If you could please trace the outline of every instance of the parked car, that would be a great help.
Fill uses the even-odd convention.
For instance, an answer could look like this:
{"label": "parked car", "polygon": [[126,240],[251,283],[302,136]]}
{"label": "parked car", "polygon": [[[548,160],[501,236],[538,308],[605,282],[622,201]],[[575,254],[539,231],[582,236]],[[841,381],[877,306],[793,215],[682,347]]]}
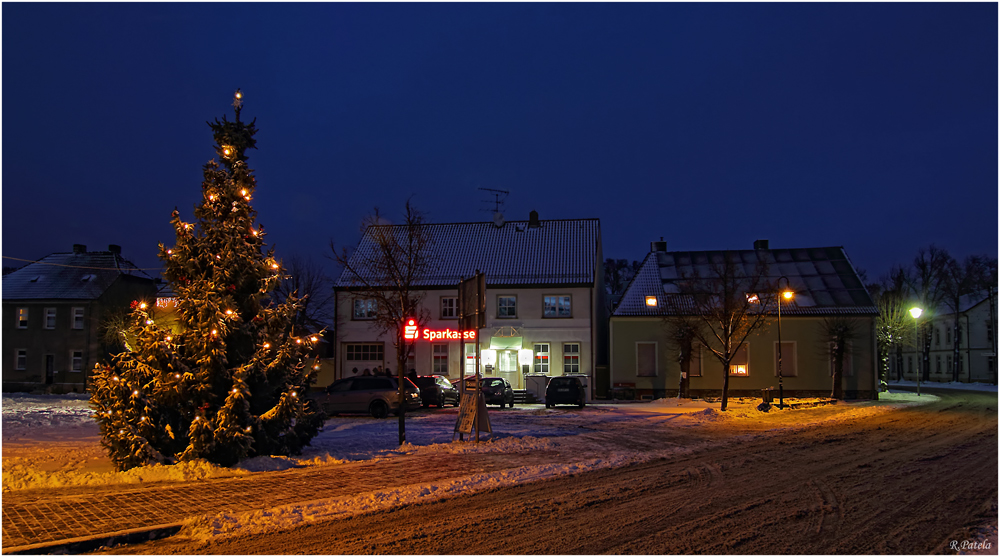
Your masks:
{"label": "parked car", "polygon": [[449,402],[455,406],[459,406],[460,400],[460,394],[458,390],[446,377],[439,375],[430,375],[428,376],[418,376],[415,382],[420,390],[420,396],[424,406],[435,405],[439,407],[444,407]]}
{"label": "parked car", "polygon": [[513,390],[509,382],[503,378],[489,377],[481,378],[481,389],[484,395],[486,404],[499,404],[502,408],[505,403],[513,409],[514,403],[514,395]]}
{"label": "parked car", "polygon": [[585,386],[579,377],[561,376],[557,376],[550,379],[546,387],[545,396],[545,404],[547,409],[558,404],[574,404],[582,408],[586,405],[586,397]]}
{"label": "parked car", "polygon": [[[396,378],[380,376],[357,376],[338,380],[313,397],[328,415],[343,413],[367,413],[376,418],[385,418],[391,412],[395,414],[399,413],[398,392],[398,385]],[[405,377],[405,409],[411,410],[419,409],[422,405],[419,388]]]}

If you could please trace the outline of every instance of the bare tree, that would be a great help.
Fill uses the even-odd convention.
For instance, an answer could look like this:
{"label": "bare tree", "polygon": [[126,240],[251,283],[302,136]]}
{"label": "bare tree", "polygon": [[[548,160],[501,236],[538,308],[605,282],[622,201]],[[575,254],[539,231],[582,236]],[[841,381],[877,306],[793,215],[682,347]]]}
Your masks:
{"label": "bare tree", "polygon": [[311,259],[295,256],[283,267],[287,270],[287,274],[274,291],[274,295],[280,300],[294,297],[300,299],[299,310],[293,318],[293,323],[296,329],[317,332],[327,328],[333,319],[334,294],[331,280],[324,272],[321,266]]}
{"label": "bare tree", "polygon": [[[944,306],[947,276],[947,269],[953,260],[947,251],[932,244],[928,247],[919,249],[918,254],[913,263],[913,273],[911,277],[911,291],[919,304],[923,306],[926,315],[930,318],[937,314]],[[927,326],[928,318],[918,322],[917,337],[916,341],[921,354],[919,361],[922,362],[920,374],[923,381],[929,381],[930,367],[929,363],[930,337],[931,328]]]}
{"label": "bare tree", "polygon": [[409,319],[415,319],[418,326],[423,326],[430,318],[429,312],[420,305],[425,294],[421,281],[432,269],[431,238],[424,215],[407,200],[402,224],[386,224],[377,206],[362,223],[362,243],[350,254],[346,248],[339,251],[331,241],[331,248],[334,259],[344,270],[347,286],[357,297],[374,303],[372,323],[378,333],[391,336],[396,351],[400,393],[400,445],[405,441],[403,410],[404,380],[406,363],[413,346],[404,339],[404,327]]}
{"label": "bare tree", "polygon": [[828,343],[826,347],[833,361],[834,368],[833,373],[831,398],[839,400],[843,398],[843,379],[844,360],[849,343],[858,333],[860,326],[859,322],[855,319],[842,316],[832,316],[824,319],[822,325],[823,331]]}
{"label": "bare tree", "polygon": [[696,340],[695,329],[698,324],[690,316],[674,316],[665,319],[669,333],[668,340],[670,347],[676,351],[681,374],[679,381],[678,398],[689,398],[690,368],[694,344]]}
{"label": "bare tree", "polygon": [[943,306],[949,309],[952,313],[952,347],[953,353],[951,374],[953,381],[959,381],[959,374],[961,358],[960,346],[962,333],[960,318],[961,304],[962,298],[979,292],[985,276],[989,273],[988,266],[988,258],[980,256],[967,256],[961,264],[951,257],[943,270],[944,278],[942,289]]}
{"label": "bare tree", "polygon": [[691,276],[683,276],[675,283],[679,292],[665,296],[669,319],[675,327],[690,325],[692,335],[722,363],[723,383],[721,410],[727,410],[730,369],[731,362],[750,335],[766,324],[770,307],[778,299],[768,294],[775,290],[766,281],[768,266],[763,252],[757,252],[755,266],[743,263],[740,252],[727,252],[711,253],[708,264],[709,276],[699,277],[696,270]]}

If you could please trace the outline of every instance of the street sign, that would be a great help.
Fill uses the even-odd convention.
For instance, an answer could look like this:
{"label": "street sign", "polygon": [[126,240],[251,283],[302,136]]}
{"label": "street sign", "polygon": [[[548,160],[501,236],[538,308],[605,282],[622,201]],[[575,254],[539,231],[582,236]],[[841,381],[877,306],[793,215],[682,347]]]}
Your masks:
{"label": "street sign", "polygon": [[465,330],[473,329],[477,330],[485,327],[486,315],[486,291],[485,274],[478,273],[471,278],[460,281],[458,292],[459,328]]}
{"label": "street sign", "polygon": [[472,434],[473,429],[488,432],[492,434],[492,431],[484,396],[481,392],[477,393],[468,392],[462,393],[459,409],[459,415],[454,432],[460,434]]}

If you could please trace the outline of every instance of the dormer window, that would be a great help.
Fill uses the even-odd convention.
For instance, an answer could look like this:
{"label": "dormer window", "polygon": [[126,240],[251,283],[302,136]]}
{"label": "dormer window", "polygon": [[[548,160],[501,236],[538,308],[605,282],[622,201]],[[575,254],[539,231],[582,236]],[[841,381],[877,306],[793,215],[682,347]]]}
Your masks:
{"label": "dormer window", "polygon": [[81,279],[82,282],[85,282],[90,281],[96,278],[96,275],[92,274],[87,274],[89,275],[84,275]]}

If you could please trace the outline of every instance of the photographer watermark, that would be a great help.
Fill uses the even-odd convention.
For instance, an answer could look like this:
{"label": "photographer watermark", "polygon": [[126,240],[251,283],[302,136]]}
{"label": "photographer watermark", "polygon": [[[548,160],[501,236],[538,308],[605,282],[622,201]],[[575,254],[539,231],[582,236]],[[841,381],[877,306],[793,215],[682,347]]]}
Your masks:
{"label": "photographer watermark", "polygon": [[988,541],[974,541],[966,540],[962,541],[952,540],[949,545],[949,549],[957,551],[980,550],[987,550],[991,549],[991,543]]}

